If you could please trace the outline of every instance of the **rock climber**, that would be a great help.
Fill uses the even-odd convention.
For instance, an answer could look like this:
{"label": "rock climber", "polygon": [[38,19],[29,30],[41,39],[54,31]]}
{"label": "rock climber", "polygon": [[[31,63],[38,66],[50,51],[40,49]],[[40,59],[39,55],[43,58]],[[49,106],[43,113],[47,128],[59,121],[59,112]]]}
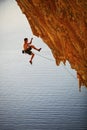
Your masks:
{"label": "rock climber", "polygon": [[31,50],[34,49],[40,52],[41,48],[39,48],[39,49],[35,47],[35,46],[31,44],[33,39],[32,37],[29,43],[28,40],[28,38],[24,38],[24,42],[23,46],[24,50],[22,50],[22,53],[26,53],[32,56],[31,57],[31,58],[29,62],[30,62],[31,65],[32,63],[32,61],[35,55]]}

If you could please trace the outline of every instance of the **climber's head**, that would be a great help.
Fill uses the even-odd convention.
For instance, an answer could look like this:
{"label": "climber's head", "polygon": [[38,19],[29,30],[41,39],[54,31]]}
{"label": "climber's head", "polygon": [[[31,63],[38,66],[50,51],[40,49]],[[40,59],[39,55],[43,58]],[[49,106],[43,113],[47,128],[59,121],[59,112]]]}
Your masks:
{"label": "climber's head", "polygon": [[28,40],[28,38],[24,38],[24,42],[27,42]]}

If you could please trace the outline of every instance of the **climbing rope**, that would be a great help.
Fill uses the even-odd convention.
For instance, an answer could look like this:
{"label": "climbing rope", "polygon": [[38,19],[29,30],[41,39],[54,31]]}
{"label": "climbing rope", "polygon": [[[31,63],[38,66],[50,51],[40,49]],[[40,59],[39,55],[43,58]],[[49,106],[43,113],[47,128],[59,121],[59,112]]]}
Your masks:
{"label": "climbing rope", "polygon": [[49,58],[39,54],[34,52],[35,54],[41,57],[50,61],[56,61],[54,60]]}
{"label": "climbing rope", "polygon": [[[77,78],[68,70],[62,62],[63,69],[64,67],[65,71],[66,69],[68,73],[76,80]],[[56,61],[54,60],[49,58],[39,54],[35,53],[37,55],[41,57],[50,61]]]}
{"label": "climbing rope", "polygon": [[62,62],[62,65],[65,70],[66,69],[69,74],[76,80],[77,78],[66,68],[63,64]]}

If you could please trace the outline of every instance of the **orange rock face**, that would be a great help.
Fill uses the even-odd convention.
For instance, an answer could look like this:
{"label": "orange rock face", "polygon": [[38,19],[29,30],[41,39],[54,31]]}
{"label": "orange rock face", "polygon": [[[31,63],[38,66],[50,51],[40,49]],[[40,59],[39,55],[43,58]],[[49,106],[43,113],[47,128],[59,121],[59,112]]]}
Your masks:
{"label": "orange rock face", "polygon": [[38,37],[42,38],[44,42],[48,45],[51,50],[54,57],[56,61],[56,64],[59,65],[61,61],[65,64],[66,60],[68,60],[71,65],[72,69],[75,69],[77,72],[77,76],[79,79],[79,86],[81,86],[83,85],[87,87],[87,0],[16,0],[22,11],[26,16],[29,23],[31,27],[33,34]]}

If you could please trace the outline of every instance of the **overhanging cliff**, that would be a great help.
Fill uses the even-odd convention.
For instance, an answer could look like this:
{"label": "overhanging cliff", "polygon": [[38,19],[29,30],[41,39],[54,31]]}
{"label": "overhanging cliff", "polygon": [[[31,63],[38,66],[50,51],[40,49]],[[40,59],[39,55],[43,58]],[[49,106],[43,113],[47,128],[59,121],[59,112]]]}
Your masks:
{"label": "overhanging cliff", "polygon": [[61,61],[65,64],[66,60],[68,60],[71,65],[72,69],[75,69],[77,72],[77,76],[79,79],[79,86],[81,86],[83,85],[87,87],[87,0],[16,0],[22,11],[26,16],[29,23],[31,27],[33,34],[37,36],[38,37],[42,38],[44,42],[48,45],[51,50],[54,57],[56,61],[56,64],[59,65]]}

